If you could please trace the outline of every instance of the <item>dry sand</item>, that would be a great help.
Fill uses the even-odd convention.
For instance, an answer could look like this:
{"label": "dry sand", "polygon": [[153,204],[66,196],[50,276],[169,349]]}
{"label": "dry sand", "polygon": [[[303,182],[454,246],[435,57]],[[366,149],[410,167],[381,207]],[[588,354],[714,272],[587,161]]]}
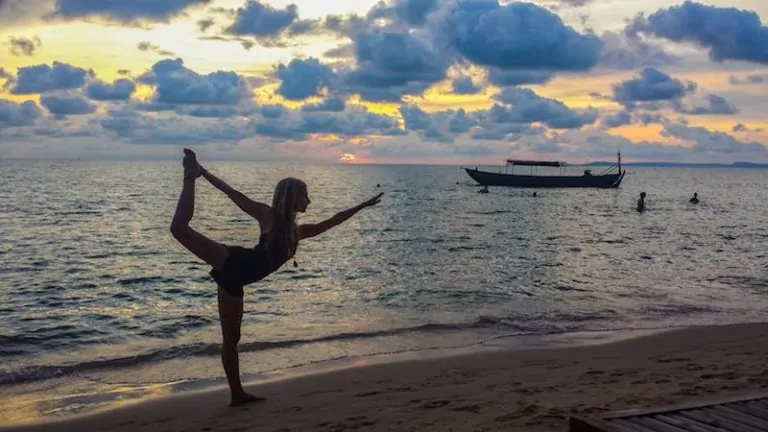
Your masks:
{"label": "dry sand", "polygon": [[696,400],[756,393],[768,385],[768,324],[748,324],[684,329],[598,346],[498,351],[444,358],[375,365],[303,377],[251,387],[250,391],[270,398],[266,403],[238,408],[227,408],[227,393],[215,391],[152,400],[124,408],[79,418],[19,428],[13,430],[58,431],[284,431],[564,431],[568,414],[597,414],[607,411],[690,402]]}

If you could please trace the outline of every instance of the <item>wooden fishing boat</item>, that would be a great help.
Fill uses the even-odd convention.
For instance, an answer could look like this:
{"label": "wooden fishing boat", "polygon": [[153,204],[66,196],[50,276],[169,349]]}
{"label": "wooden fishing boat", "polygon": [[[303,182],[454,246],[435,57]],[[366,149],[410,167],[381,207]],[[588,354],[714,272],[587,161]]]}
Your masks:
{"label": "wooden fishing boat", "polygon": [[[619,153],[617,163],[613,164],[598,174],[593,174],[589,168],[581,175],[565,175],[565,167],[569,165],[564,162],[525,160],[507,160],[506,168],[504,173],[496,173],[468,168],[463,168],[472,179],[483,186],[500,186],[530,188],[618,188],[627,172],[621,168],[621,157]],[[557,167],[561,169],[559,175],[535,175],[534,168],[541,167]],[[522,174],[514,173],[514,166],[524,166],[531,167],[531,174]],[[513,172],[508,172],[511,166]]]}

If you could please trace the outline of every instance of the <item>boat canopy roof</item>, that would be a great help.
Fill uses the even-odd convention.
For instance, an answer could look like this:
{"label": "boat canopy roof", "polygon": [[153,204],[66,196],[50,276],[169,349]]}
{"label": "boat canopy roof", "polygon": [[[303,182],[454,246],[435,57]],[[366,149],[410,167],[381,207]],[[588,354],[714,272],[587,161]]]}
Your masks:
{"label": "boat canopy roof", "polygon": [[506,163],[510,165],[529,166],[547,166],[558,167],[567,166],[567,162],[549,161],[545,161],[523,160],[518,160],[508,159]]}

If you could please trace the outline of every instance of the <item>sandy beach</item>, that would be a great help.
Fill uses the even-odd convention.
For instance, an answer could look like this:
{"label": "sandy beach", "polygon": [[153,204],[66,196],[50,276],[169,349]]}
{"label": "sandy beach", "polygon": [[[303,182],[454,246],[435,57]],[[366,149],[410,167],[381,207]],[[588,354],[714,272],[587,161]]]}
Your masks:
{"label": "sandy beach", "polygon": [[569,414],[597,414],[607,411],[681,403],[697,400],[756,393],[768,385],[768,371],[765,366],[768,355],[768,324],[740,324],[724,326],[685,328],[603,345],[497,351],[442,358],[373,365],[279,381],[250,387],[251,391],[267,397],[268,402],[239,408],[227,408],[227,394],[221,390],[154,399],[120,409],[49,423],[13,427],[19,431],[66,431],[97,430],[126,431],[348,431],[554,431],[563,430]]}

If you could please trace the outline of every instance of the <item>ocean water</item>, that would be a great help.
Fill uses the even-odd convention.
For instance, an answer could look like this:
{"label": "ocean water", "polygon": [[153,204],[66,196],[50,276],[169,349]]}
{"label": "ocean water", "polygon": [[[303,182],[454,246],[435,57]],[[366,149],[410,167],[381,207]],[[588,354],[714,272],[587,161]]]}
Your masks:
{"label": "ocean water", "polygon": [[[457,166],[297,166],[239,162],[214,162],[205,167],[256,200],[270,202],[273,187],[281,177],[294,176],[307,181],[312,202],[300,221],[316,222],[383,191],[383,202],[319,237],[301,243],[295,261],[261,282],[246,287],[241,366],[246,379],[307,364],[385,353],[468,346],[501,337],[758,321],[768,320],[768,188],[768,170],[691,168],[631,168],[620,190],[540,190],[535,198],[531,190],[494,188],[485,196]],[[214,284],[205,265],[171,238],[169,226],[181,186],[181,166],[176,162],[2,161],[0,195],[0,399],[17,410],[0,413],[5,421],[73,412],[95,404],[93,394],[112,392],[120,400],[147,393],[162,394],[170,386],[196,388],[203,383],[222,383],[223,374],[218,358],[220,336]],[[226,244],[253,245],[259,237],[258,224],[203,180],[198,182],[194,228]],[[647,191],[649,212],[641,214],[633,210],[639,191]],[[699,192],[700,205],[687,204],[691,193]],[[60,401],[45,408],[44,400],[58,394]]]}

